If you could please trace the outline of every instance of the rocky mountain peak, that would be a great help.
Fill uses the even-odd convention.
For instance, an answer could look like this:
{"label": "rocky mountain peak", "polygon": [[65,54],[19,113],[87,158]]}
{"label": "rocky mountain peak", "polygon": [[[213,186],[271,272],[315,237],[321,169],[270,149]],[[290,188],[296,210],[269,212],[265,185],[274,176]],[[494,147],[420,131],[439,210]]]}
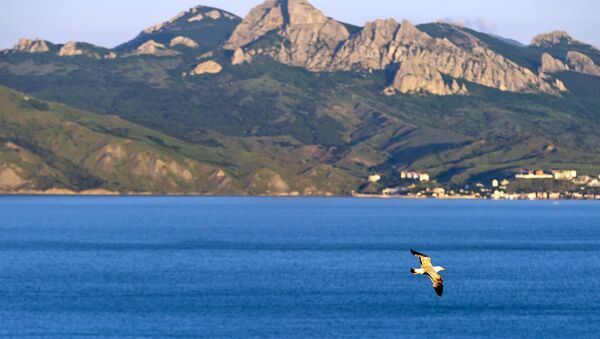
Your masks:
{"label": "rocky mountain peak", "polygon": [[321,11],[317,9],[305,0],[281,0],[283,11],[284,23],[288,25],[321,25],[325,23],[329,20]]}
{"label": "rocky mountain peak", "polygon": [[405,44],[424,43],[433,39],[429,35],[421,31],[417,28],[408,20],[403,20],[397,33],[395,39],[395,41]]}
{"label": "rocky mountain peak", "polygon": [[15,46],[13,47],[13,51],[17,52],[32,53],[42,53],[49,52],[50,48],[47,42],[43,40],[38,39],[32,40],[25,38],[21,38]]}
{"label": "rocky mountain peak", "polygon": [[306,40],[320,40],[326,43],[336,42],[348,38],[349,33],[345,26],[338,22],[325,16],[322,12],[305,0],[267,0],[262,4],[253,8],[234,32],[225,47],[232,50],[242,47],[264,36],[268,33],[275,30],[280,31],[280,35],[286,38]]}
{"label": "rocky mountain peak", "polygon": [[193,23],[206,20],[218,20],[222,19],[233,20],[237,19],[237,17],[228,12],[208,7],[201,6],[197,6],[185,11],[181,12],[173,17],[168,21],[156,24],[144,30],[143,33],[148,34],[153,34],[161,32],[168,28],[178,27],[182,24],[184,25],[189,23]]}
{"label": "rocky mountain peak", "polygon": [[267,0],[262,4],[252,9],[233,33],[231,37],[224,47],[230,50],[235,50],[244,47],[274,31],[282,38],[267,54],[282,63],[306,68],[313,71],[319,71],[326,67],[335,50],[341,43],[350,37],[350,33],[344,25],[328,17],[305,0]]}
{"label": "rocky mountain peak", "polygon": [[531,43],[532,46],[541,47],[551,47],[555,45],[564,44],[569,44],[580,43],[569,35],[571,34],[564,31],[554,31],[547,33],[541,34],[534,37]]}
{"label": "rocky mountain peak", "polygon": [[236,28],[231,37],[225,46],[227,49],[235,49],[246,45],[262,37],[271,31],[282,28],[284,24],[284,16],[281,1],[277,0],[267,0],[262,4],[253,8],[247,16],[243,20],[241,24]]}

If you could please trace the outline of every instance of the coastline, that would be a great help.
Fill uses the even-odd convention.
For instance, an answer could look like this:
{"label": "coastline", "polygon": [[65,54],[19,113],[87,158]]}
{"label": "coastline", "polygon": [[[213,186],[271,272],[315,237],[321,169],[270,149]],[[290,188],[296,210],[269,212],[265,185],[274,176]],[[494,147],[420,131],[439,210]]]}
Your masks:
{"label": "coastline", "polygon": [[460,200],[507,201],[600,201],[600,196],[593,197],[569,198],[564,197],[558,198],[533,198],[524,193],[520,198],[501,198],[485,197],[470,195],[425,196],[394,195],[374,194],[364,194],[353,192],[347,195],[308,195],[288,194],[266,195],[223,195],[195,193],[165,193],[135,192],[123,193],[101,189],[81,191],[80,192],[64,189],[51,189],[43,191],[38,191],[0,192],[0,197],[24,197],[28,196],[33,197],[229,197],[252,198],[341,198],[383,200]]}

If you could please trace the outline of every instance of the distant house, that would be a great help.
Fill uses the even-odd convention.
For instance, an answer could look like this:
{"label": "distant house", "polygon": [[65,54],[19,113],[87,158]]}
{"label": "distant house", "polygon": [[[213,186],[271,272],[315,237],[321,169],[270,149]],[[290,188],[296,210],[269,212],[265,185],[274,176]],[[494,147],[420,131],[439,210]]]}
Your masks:
{"label": "distant house", "polygon": [[427,173],[421,172],[405,171],[404,171],[400,173],[400,175],[401,179],[406,180],[414,180],[423,182],[427,182],[430,181],[430,175]]}
{"label": "distant house", "polygon": [[592,181],[592,178],[589,176],[579,176],[573,180],[574,183],[578,185],[586,185]]}
{"label": "distant house", "polygon": [[560,199],[561,195],[560,193],[552,192],[550,193],[549,194],[549,199],[554,200],[558,200]]}
{"label": "distant house", "polygon": [[368,177],[368,181],[371,183],[376,183],[380,181],[381,180],[381,176],[377,174],[373,174],[375,175],[371,175]]}
{"label": "distant house", "polygon": [[385,195],[393,195],[398,194],[399,190],[398,188],[386,188],[382,190],[382,194]]}
{"label": "distant house", "polygon": [[576,178],[577,176],[577,171],[573,170],[553,170],[552,173],[554,177],[555,180],[572,180]]}
{"label": "distant house", "polygon": [[436,189],[435,187],[432,191],[434,197],[445,197],[446,195],[446,190],[444,188],[438,187]]}
{"label": "distant house", "polygon": [[521,173],[516,175],[515,178],[520,179],[553,179],[555,175],[545,173],[543,170],[539,170],[535,171],[529,171]]}
{"label": "distant house", "polygon": [[495,188],[499,187],[499,181],[497,179],[493,179],[495,180],[492,180],[492,187]]}

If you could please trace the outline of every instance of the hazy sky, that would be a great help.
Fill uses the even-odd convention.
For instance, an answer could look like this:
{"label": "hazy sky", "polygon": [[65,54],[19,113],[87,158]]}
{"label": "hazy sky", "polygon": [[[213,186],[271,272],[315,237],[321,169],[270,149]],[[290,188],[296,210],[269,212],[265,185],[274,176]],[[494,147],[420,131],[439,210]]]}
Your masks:
{"label": "hazy sky", "polygon": [[[407,19],[416,24],[444,19],[459,21],[478,30],[497,34],[528,43],[535,34],[561,29],[570,32],[574,37],[600,47],[600,1],[595,0],[423,0],[311,0],[312,4],[324,11],[327,15],[343,21],[362,26],[367,21],[379,18]],[[57,43],[63,43],[70,40],[84,41],[108,47],[113,47],[132,38],[145,28],[159,22],[165,21],[179,12],[199,4],[221,8],[242,16],[262,0],[76,0],[2,0],[2,9],[0,13],[0,48],[11,48],[19,37],[42,38]]]}

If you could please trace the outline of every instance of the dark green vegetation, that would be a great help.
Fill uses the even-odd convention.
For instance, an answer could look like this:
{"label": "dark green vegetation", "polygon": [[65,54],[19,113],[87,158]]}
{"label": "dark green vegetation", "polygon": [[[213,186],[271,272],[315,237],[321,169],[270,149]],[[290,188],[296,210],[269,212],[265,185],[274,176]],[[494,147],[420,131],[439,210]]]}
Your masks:
{"label": "dark green vegetation", "polygon": [[[102,188],[124,192],[145,191],[164,193],[273,194],[297,192],[301,194],[344,194],[359,188],[369,173],[376,172],[384,175],[384,183],[395,184],[400,169],[425,170],[442,183],[453,185],[508,176],[523,168],[572,168],[588,174],[600,174],[600,78],[572,72],[556,74],[571,91],[560,96],[506,93],[468,83],[471,95],[445,97],[413,95],[383,96],[383,85],[391,78],[384,72],[362,72],[314,73],[280,64],[266,58],[255,58],[251,64],[231,66],[231,53],[219,48],[241,20],[234,18],[173,25],[157,34],[142,34],[132,41],[118,47],[116,51],[126,51],[152,38],[166,45],[175,36],[190,36],[202,46],[197,50],[177,46],[180,55],[169,57],[141,56],[104,60],[81,57],[59,57],[51,53],[0,55],[0,84],[39,98],[22,101],[24,95],[2,90],[0,137],[4,145],[13,143],[36,159],[26,165],[2,145],[0,162],[21,168],[25,188],[38,189],[62,187],[76,190]],[[467,44],[463,34],[469,33],[507,58],[536,72],[544,51],[563,59],[568,48],[562,46],[546,49],[520,46],[497,37],[441,24],[431,24],[418,27],[434,37],[446,37],[457,44]],[[204,60],[214,60],[225,68],[217,75],[182,76]],[[126,155],[103,167],[103,155],[115,153],[114,144],[127,148]],[[570,50],[581,50],[598,61],[600,55],[586,46],[569,46]],[[149,157],[146,171],[139,171],[138,153]],[[160,170],[162,164],[177,163],[171,170]],[[76,108],[47,103],[42,100],[62,103]],[[71,123],[78,127],[76,132],[69,129]],[[194,179],[187,179],[186,169]]]}

